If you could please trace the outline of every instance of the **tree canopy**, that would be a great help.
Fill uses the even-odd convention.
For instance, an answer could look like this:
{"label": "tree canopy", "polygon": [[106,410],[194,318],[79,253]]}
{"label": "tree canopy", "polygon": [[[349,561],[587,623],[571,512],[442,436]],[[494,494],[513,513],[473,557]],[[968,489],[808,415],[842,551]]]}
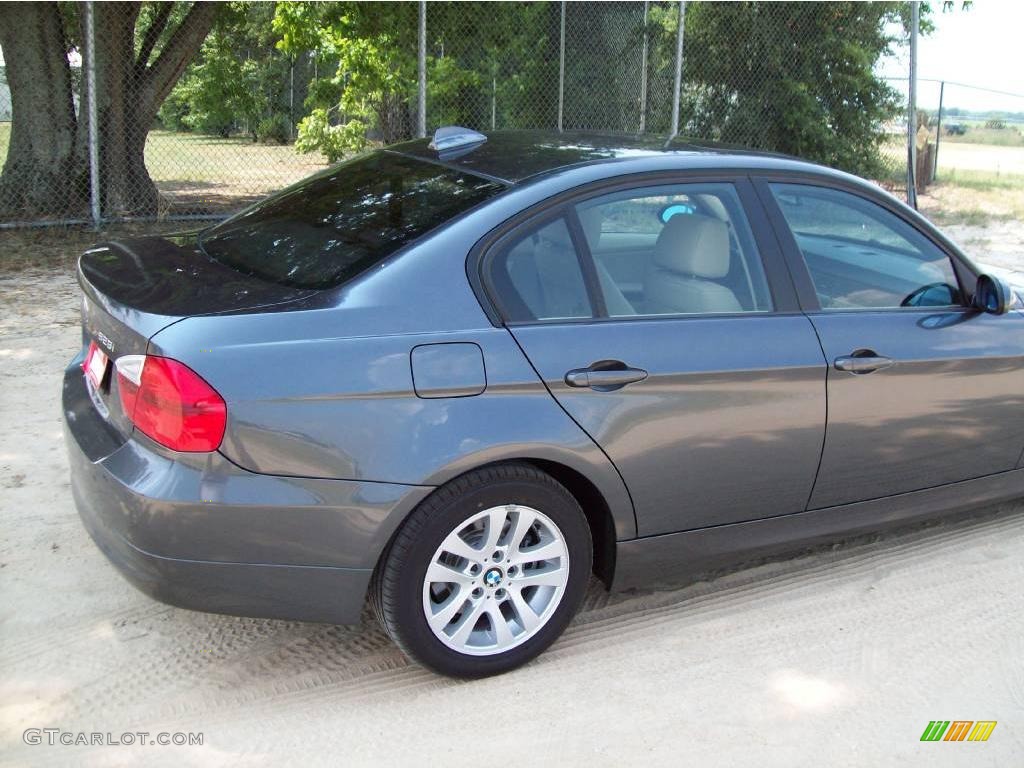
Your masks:
{"label": "tree canopy", "polygon": [[[331,161],[376,141],[390,143],[413,135],[417,97],[418,2],[164,3],[160,2],[97,3],[97,62],[105,212],[153,213],[158,199],[144,165],[145,137],[152,127],[286,142],[294,137],[297,151],[322,153]],[[883,126],[902,111],[899,96],[876,72],[879,61],[903,41],[909,20],[905,2],[695,2],[687,6],[680,125],[682,134],[795,154],[862,174],[877,173]],[[427,5],[427,128],[456,123],[477,129],[555,127],[558,113],[561,4],[556,2],[452,2]],[[87,198],[88,170],[83,113],[74,103],[80,70],[69,65],[69,52],[81,52],[82,24],[79,3],[0,3],[0,32],[15,111],[9,155],[0,182],[0,209],[24,212],[80,210]],[[641,3],[571,3],[566,6],[564,128],[666,133],[671,122],[678,2],[651,2],[645,22]],[[923,5],[922,30],[930,28],[929,9]],[[644,63],[648,98],[640,97]]]}

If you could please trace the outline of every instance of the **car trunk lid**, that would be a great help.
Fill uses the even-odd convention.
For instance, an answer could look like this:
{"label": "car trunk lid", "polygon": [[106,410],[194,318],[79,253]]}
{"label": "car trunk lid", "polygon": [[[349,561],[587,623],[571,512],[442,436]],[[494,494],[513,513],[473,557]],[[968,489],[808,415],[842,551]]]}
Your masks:
{"label": "car trunk lid", "polygon": [[92,343],[109,361],[104,368],[94,364],[92,380],[99,380],[98,387],[91,380],[88,385],[89,395],[98,411],[117,431],[127,437],[133,427],[120,405],[114,363],[121,356],[146,354],[149,341],[157,332],[186,317],[246,311],[293,302],[311,295],[316,291],[281,285],[250,276],[212,260],[198,248],[194,234],[160,237],[140,237],[104,243],[86,251],[79,259],[78,278],[84,294],[82,307],[83,365],[91,357],[87,351]]}

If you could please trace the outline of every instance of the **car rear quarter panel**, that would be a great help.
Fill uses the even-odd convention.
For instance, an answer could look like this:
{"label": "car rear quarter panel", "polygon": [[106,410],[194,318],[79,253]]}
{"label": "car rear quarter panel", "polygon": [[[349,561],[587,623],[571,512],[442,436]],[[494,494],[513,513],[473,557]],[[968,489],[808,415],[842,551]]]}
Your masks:
{"label": "car rear quarter panel", "polygon": [[[483,232],[480,223],[442,239],[435,238],[339,291],[332,306],[244,314],[192,317],[169,327],[152,338],[150,352],[175,357],[190,366],[215,387],[228,403],[228,428],[220,451],[239,467],[262,474],[435,486],[483,464],[510,459],[538,459],[564,464],[590,480],[609,505],[619,540],[636,536],[636,524],[630,497],[616,469],[597,445],[557,404],[506,329],[492,326],[471,289],[465,273],[465,255]],[[453,386],[453,397],[418,396],[412,370],[413,351],[425,345],[454,342],[476,345],[482,354],[486,385],[480,394],[465,394],[465,387]]]}

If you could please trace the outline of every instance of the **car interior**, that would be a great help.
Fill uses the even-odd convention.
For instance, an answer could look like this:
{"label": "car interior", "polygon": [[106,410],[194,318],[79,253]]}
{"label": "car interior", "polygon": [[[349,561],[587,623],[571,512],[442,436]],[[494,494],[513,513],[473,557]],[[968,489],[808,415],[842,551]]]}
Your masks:
{"label": "car interior", "polygon": [[[593,260],[609,316],[727,313],[771,310],[770,296],[751,234],[738,209],[738,200],[728,198],[717,184],[716,188],[679,195],[678,188],[636,190],[604,196],[575,206]],[[564,220],[560,218],[518,241],[503,256],[504,269],[496,270],[496,282],[507,281],[512,296],[507,302],[515,319],[543,319],[588,317],[592,314],[576,252]]]}
{"label": "car interior", "polygon": [[876,204],[839,190],[801,185],[772,185],[773,192],[808,266],[820,304],[825,309],[919,307],[960,305],[962,295],[950,258],[922,235]]}
{"label": "car interior", "polygon": [[[723,184],[691,185],[627,190],[581,201],[574,207],[593,261],[609,317],[759,312],[772,310],[770,293],[752,235],[733,187]],[[913,307],[960,305],[962,295],[950,258],[918,232],[872,202],[838,190],[798,185],[772,184],[773,192],[808,266],[822,309]],[[504,268],[491,271],[511,319],[521,321],[594,316],[579,259],[565,218],[560,216],[520,239],[497,260]]]}

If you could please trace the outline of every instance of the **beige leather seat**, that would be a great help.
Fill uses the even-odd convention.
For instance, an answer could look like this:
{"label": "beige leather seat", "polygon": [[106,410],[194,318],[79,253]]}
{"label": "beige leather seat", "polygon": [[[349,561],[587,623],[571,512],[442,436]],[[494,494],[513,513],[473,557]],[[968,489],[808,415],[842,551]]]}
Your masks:
{"label": "beige leather seat", "polygon": [[645,313],[650,314],[722,313],[743,311],[741,305],[731,289],[718,282],[728,274],[730,267],[730,251],[728,227],[724,222],[710,217],[693,214],[672,216],[656,241],[651,263],[645,276]]}

